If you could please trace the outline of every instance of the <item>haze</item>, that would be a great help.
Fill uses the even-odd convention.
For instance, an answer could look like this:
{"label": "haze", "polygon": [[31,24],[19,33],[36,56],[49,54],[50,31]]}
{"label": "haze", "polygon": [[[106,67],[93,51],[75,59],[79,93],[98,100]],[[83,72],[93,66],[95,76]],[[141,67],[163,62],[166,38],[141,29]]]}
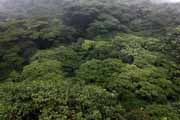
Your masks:
{"label": "haze", "polygon": [[153,0],[151,1],[158,2],[169,2],[173,3],[180,2],[180,0],[160,0],[156,1],[158,0]]}
{"label": "haze", "polygon": [[167,0],[167,2],[180,2],[180,0]]}

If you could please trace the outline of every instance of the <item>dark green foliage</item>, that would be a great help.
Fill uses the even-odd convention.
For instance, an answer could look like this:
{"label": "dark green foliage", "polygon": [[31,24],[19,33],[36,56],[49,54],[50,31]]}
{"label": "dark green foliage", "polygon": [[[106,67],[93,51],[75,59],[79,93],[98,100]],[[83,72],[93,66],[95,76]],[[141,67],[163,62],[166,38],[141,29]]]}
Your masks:
{"label": "dark green foliage", "polygon": [[[132,1],[128,0],[90,0],[84,0],[64,1],[52,0],[40,1],[28,0],[32,6],[28,6],[27,0],[21,3],[15,0],[16,4],[12,6],[12,14],[15,6],[17,9],[14,11],[19,11],[19,15],[9,16],[0,15],[0,120],[180,120],[180,66],[179,62],[180,54],[179,44],[180,36],[179,25],[180,13],[178,4],[153,4],[149,1],[141,0],[136,0]],[[21,7],[28,8],[22,10]]]}
{"label": "dark green foliage", "polygon": [[89,24],[93,22],[97,16],[98,12],[98,11],[99,10],[94,7],[88,6],[74,5],[73,6],[69,6],[65,12],[63,16],[63,20],[66,25],[72,26],[80,30],[86,30],[89,25]]}
{"label": "dark green foliage", "polygon": [[77,73],[77,77],[78,75],[81,79],[86,81],[87,83],[98,82],[102,83],[108,80],[111,80],[111,77],[114,75],[112,74],[117,74],[121,72],[121,67],[123,67],[123,65],[121,61],[120,60],[112,59],[108,59],[103,61],[97,60],[94,59],[94,60],[89,61],[81,65]]}
{"label": "dark green foliage", "polygon": [[108,34],[112,32],[113,31],[118,31],[127,32],[127,30],[126,26],[122,25],[121,24],[117,18],[114,18],[114,17],[107,14],[100,14],[102,15],[98,16],[97,20],[95,20],[92,24],[91,22],[90,26],[87,30],[89,36],[94,37],[92,36],[96,36],[100,34]]}
{"label": "dark green foliage", "polygon": [[179,120],[179,116],[180,117],[177,111],[177,110],[172,107],[167,105],[168,106],[160,105],[152,105],[148,106],[145,110],[149,115],[153,116],[153,119],[160,119],[165,120],[163,119],[175,120]]}
{"label": "dark green foliage", "polygon": [[165,41],[166,45],[164,47],[165,51],[170,55],[175,58],[178,63],[180,59],[180,27],[177,27],[174,31],[173,30]]}
{"label": "dark green foliage", "polygon": [[[97,38],[96,41],[87,40],[74,44],[71,46],[62,46],[46,50],[40,50],[30,59],[31,63],[23,68],[22,72],[19,73],[15,71],[11,72],[7,79],[8,83],[1,85],[3,95],[2,104],[2,113],[1,117],[4,119],[61,119],[107,119],[105,118],[114,119],[126,120],[140,119],[144,120],[165,119],[179,119],[178,110],[178,104],[171,104],[171,102],[176,102],[180,100],[179,91],[179,85],[178,68],[173,61],[169,61],[169,58],[156,50],[150,51],[152,49],[151,44],[155,42],[154,39],[147,38],[147,40],[153,40],[145,43],[144,37],[139,37],[134,35],[121,33],[113,38],[107,40],[102,37]],[[126,56],[130,56],[134,59],[132,63],[125,61]],[[148,109],[154,104],[159,104],[158,106],[154,105],[152,112]],[[158,109],[162,109],[163,113],[160,113]],[[107,54],[103,52],[107,50]],[[136,50],[133,53],[132,50]],[[8,84],[13,84],[9,86]],[[159,107],[159,105],[164,107]]]}

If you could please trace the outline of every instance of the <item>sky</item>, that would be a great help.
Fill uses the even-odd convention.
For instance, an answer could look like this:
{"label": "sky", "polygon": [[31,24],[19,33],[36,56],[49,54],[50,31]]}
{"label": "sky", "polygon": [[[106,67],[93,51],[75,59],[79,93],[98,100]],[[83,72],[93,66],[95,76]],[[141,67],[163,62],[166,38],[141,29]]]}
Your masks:
{"label": "sky", "polygon": [[[156,2],[161,1],[164,2],[162,1],[169,2],[180,2],[180,0],[151,0],[153,1],[157,1]],[[3,1],[8,1],[6,0],[0,0],[0,2]]]}
{"label": "sky", "polygon": [[168,2],[180,2],[180,0],[165,0]]}
{"label": "sky", "polygon": [[180,2],[180,0],[170,0],[168,1],[175,2]]}
{"label": "sky", "polygon": [[[163,3],[163,2],[176,3],[176,2],[180,2],[180,0],[150,0],[156,3]],[[0,3],[2,3],[2,2],[6,2],[6,1],[13,1],[13,0],[0,0]],[[21,0],[17,0],[17,1],[21,1]],[[23,0],[22,1],[23,1]],[[98,0],[97,0],[98,1]]]}
{"label": "sky", "polygon": [[169,2],[173,3],[180,2],[180,0],[152,0],[152,1],[157,3],[160,2]]}

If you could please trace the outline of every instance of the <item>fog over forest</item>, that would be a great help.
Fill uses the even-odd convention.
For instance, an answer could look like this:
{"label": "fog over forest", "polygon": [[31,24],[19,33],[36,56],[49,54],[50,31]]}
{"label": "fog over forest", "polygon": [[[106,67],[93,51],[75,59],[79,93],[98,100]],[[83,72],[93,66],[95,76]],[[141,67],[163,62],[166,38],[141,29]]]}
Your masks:
{"label": "fog over forest", "polygon": [[180,0],[0,0],[0,120],[180,120]]}

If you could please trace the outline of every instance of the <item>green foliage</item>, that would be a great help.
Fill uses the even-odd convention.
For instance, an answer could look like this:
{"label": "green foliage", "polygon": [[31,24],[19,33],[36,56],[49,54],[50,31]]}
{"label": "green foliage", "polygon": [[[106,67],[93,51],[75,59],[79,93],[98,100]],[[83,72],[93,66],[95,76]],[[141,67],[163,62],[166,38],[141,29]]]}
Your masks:
{"label": "green foliage", "polygon": [[124,118],[120,115],[124,112],[124,110],[121,105],[117,105],[116,96],[110,93],[104,89],[100,87],[96,86],[84,86],[83,88],[78,85],[74,84],[73,87],[70,82],[66,82],[61,80],[55,81],[57,80],[52,80],[48,81],[41,81],[25,82],[7,85],[3,86],[3,91],[7,94],[2,94],[3,98],[3,103],[8,101],[9,104],[3,104],[3,107],[6,108],[2,117],[3,120],[14,119],[22,120],[25,119],[43,119],[41,120],[48,119],[48,120],[55,119],[88,119],[86,120],[95,119],[100,119],[107,118],[112,119],[119,118],[117,119]]}
{"label": "green foliage", "polygon": [[67,9],[63,15],[63,20],[66,25],[72,26],[80,30],[85,30],[88,26],[91,22],[92,23],[97,16],[98,13],[98,9],[95,7],[86,5],[82,6],[84,5],[71,5],[66,8]]}
{"label": "green foliage", "polygon": [[14,82],[19,82],[21,80],[20,77],[20,73],[19,73],[16,71],[12,71],[9,75],[7,81]]}
{"label": "green foliage", "polygon": [[149,116],[151,115],[149,115],[144,111],[140,109],[137,109],[133,110],[127,114],[126,119],[129,120],[151,120],[153,119]]}
{"label": "green foliage", "polygon": [[149,115],[153,116],[153,119],[157,120],[155,119],[166,120],[179,120],[180,117],[176,110],[170,106],[166,105],[168,106],[160,105],[152,105],[148,106],[145,110]]}
{"label": "green foliage", "polygon": [[[2,105],[1,114],[2,119],[43,119],[80,119],[84,120],[97,119],[112,119],[129,120],[140,119],[144,120],[165,119],[179,119],[178,112],[178,105],[172,104],[170,103],[179,101],[179,76],[178,67],[174,61],[172,61],[158,49],[153,49],[154,45],[159,44],[159,40],[157,39],[140,37],[132,34],[124,34],[120,33],[113,38],[107,38],[99,37],[95,40],[86,40],[67,46],[61,46],[45,50],[38,50],[30,59],[31,63],[27,65],[23,68],[22,72],[16,71],[11,72],[7,79],[8,83],[1,85],[2,93]],[[159,104],[160,108],[155,104]],[[149,109],[153,106],[152,110]]]}
{"label": "green foliage", "polygon": [[113,31],[117,31],[119,30],[125,32],[128,30],[125,27],[125,25],[123,29],[123,24],[121,27],[119,20],[115,18],[114,17],[107,14],[100,14],[102,15],[98,16],[97,20],[95,20],[92,24],[91,22],[89,29],[88,27],[87,31],[90,37],[96,36],[100,34],[107,34],[112,32]]}
{"label": "green foliage", "polygon": [[[180,32],[179,23],[180,16],[179,5],[165,4],[151,4],[151,2],[142,0],[142,4],[137,0],[132,1],[128,0],[115,1],[103,0],[84,0],[70,1],[58,0],[46,1],[36,1],[30,0],[33,7],[28,6],[26,2],[20,4],[15,0],[17,9],[16,11],[21,11],[18,5],[22,6],[28,10],[21,10],[24,14],[20,12],[22,16],[14,14],[15,17],[7,15],[7,19],[0,15],[0,120],[180,120],[180,87],[179,42]],[[8,18],[14,18],[13,20]]]}
{"label": "green foliage", "polygon": [[84,40],[84,43],[82,45],[82,49],[88,50],[92,49],[95,45],[95,41],[89,40]]}
{"label": "green foliage", "polygon": [[81,79],[86,81],[87,83],[98,82],[102,83],[108,81],[106,80],[110,80],[113,75],[113,74],[117,74],[121,72],[121,67],[123,67],[124,66],[122,62],[120,60],[112,59],[108,59],[103,61],[97,60],[93,59],[95,60],[88,61],[80,66],[79,70],[77,72],[77,77],[78,75]]}
{"label": "green foliage", "polygon": [[[124,110],[121,105],[118,104],[116,100],[116,95],[105,90],[100,87],[94,86],[95,85],[91,85],[83,88],[82,93],[80,98],[80,102],[81,100],[83,106],[81,107],[85,108],[85,109],[89,115],[84,115],[88,118],[86,119],[106,119],[104,118],[113,119],[120,119],[122,118],[121,114],[125,111]],[[86,113],[85,110],[84,112]],[[88,113],[91,112],[93,113]],[[100,98],[102,99],[99,99]],[[112,107],[113,106],[115,107]]]}
{"label": "green foliage", "polygon": [[62,75],[61,68],[61,63],[55,60],[44,60],[46,59],[42,60],[32,62],[30,65],[25,66],[22,72],[21,76],[22,78],[20,79],[25,80],[31,80],[29,81],[34,80],[57,80],[61,78],[61,73]]}
{"label": "green foliage", "polygon": [[65,46],[61,46],[56,48],[55,48],[51,50],[41,50],[36,53],[31,59],[32,61],[37,60],[41,60],[45,59],[56,60],[61,62],[61,67],[62,65],[61,69],[63,73],[66,77],[70,77],[74,76],[75,72],[75,71],[79,66],[81,61],[82,61],[76,52],[74,51],[70,48],[64,47]]}
{"label": "green foliage", "polygon": [[166,46],[164,46],[165,51],[170,55],[175,58],[177,62],[179,62],[180,56],[180,31],[178,26],[174,31],[171,32],[171,33],[165,42],[166,42]]}
{"label": "green foliage", "polygon": [[65,109],[67,109],[66,105],[64,102],[66,98],[67,94],[66,93],[67,83],[58,81],[59,82],[53,80],[49,81],[41,81],[25,82],[13,84],[6,85],[3,87],[3,91],[7,93],[3,95],[3,103],[6,102],[3,105],[4,108],[6,108],[3,115],[1,119],[7,120],[12,119],[22,120],[25,119],[62,119],[67,117],[64,113],[65,112],[69,112]]}

